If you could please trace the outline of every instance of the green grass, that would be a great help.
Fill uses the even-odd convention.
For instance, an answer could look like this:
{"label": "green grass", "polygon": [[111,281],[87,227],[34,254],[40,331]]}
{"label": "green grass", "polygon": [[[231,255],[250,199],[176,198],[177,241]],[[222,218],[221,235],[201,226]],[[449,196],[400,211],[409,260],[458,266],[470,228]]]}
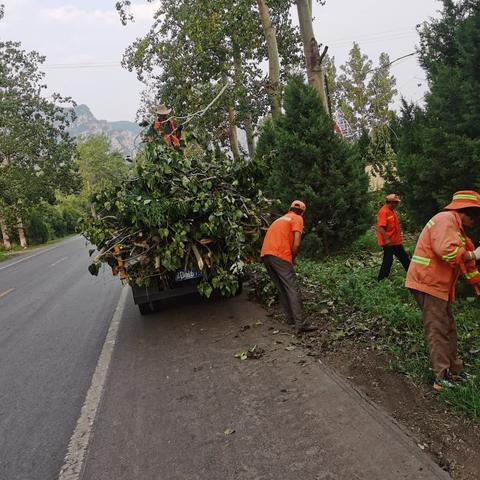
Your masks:
{"label": "green grass", "polygon": [[[395,260],[391,276],[379,284],[376,280],[381,261],[381,253],[376,244],[374,234],[370,232],[355,243],[348,252],[322,261],[298,260],[296,268],[302,287],[306,313],[313,316],[318,315],[326,316],[330,324],[331,341],[347,339],[364,342],[388,353],[391,360],[388,367],[418,380],[430,383],[433,379],[421,321],[421,314],[410,293],[404,286],[405,273],[399,262]],[[466,414],[476,422],[480,422],[480,301],[469,297],[474,294],[465,286],[458,289],[458,300],[452,308],[457,325],[460,354],[465,362],[469,381],[457,389],[442,392],[441,396],[452,409]],[[262,274],[263,280],[255,285],[255,289],[266,297],[272,293]],[[407,250],[413,251],[414,240],[414,236],[405,242]]]}

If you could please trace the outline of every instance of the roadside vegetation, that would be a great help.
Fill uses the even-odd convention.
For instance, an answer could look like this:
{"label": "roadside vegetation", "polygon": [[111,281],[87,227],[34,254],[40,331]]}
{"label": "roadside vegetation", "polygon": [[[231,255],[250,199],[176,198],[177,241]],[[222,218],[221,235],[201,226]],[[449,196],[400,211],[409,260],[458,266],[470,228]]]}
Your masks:
{"label": "roadside vegetation", "polygon": [[[421,321],[421,314],[410,292],[404,287],[405,273],[400,264],[395,263],[390,277],[378,284],[377,279],[381,258],[374,233],[368,232],[354,243],[348,251],[319,261],[304,259],[299,260],[296,267],[304,300],[305,311],[311,321],[327,326],[320,332],[327,337],[329,343],[349,341],[359,342],[373,350],[385,352],[389,360],[385,367],[403,374],[418,382],[431,383],[433,379]],[[451,408],[466,415],[476,422],[480,422],[480,306],[468,287],[460,286],[457,301],[453,307],[458,330],[460,353],[466,364],[467,381],[456,388],[442,391],[440,396]],[[262,265],[254,265],[251,269],[253,288],[262,302],[268,307],[275,303],[275,291]],[[413,250],[415,236],[410,236],[406,249]]]}
{"label": "roadside vegetation", "polygon": [[105,138],[99,137],[76,141],[69,135],[68,130],[75,118],[72,99],[55,94],[42,95],[46,87],[44,80],[45,74],[40,70],[46,58],[36,52],[23,50],[19,42],[0,42],[0,131],[0,255],[5,258],[5,253],[45,243],[78,232],[77,223],[89,208],[89,199],[100,186],[104,186],[125,177],[129,166],[119,154],[113,153]]}

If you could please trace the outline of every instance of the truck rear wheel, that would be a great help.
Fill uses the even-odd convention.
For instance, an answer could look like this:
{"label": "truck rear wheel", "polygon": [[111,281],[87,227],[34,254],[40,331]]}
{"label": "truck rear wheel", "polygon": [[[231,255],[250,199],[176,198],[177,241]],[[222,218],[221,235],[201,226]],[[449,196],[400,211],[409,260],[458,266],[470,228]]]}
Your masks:
{"label": "truck rear wheel", "polygon": [[143,304],[138,304],[138,307],[141,315],[147,315],[155,312],[155,310],[152,303],[141,303]]}

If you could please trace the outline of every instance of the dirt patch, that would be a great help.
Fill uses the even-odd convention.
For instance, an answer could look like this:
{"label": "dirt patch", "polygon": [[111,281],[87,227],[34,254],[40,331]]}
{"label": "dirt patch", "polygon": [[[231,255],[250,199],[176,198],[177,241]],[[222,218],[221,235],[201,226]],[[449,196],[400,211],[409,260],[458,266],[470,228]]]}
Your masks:
{"label": "dirt patch", "polygon": [[[420,449],[428,452],[435,461],[456,480],[478,480],[480,476],[480,426],[473,424],[462,416],[446,410],[445,404],[437,397],[429,385],[415,382],[407,376],[388,370],[391,360],[387,354],[376,350],[370,345],[351,340],[331,341],[328,331],[328,319],[317,318],[309,320],[319,325],[319,331],[303,337],[302,344],[309,354],[320,359],[340,373],[412,433]],[[283,322],[283,315],[276,309],[272,309],[270,316],[275,329]]]}

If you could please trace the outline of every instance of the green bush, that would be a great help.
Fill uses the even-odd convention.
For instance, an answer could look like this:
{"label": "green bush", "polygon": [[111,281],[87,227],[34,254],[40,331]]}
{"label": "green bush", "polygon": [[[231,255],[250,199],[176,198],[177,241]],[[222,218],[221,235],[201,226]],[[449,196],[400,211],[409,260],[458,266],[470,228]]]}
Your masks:
{"label": "green bush", "polygon": [[25,233],[27,238],[30,243],[39,244],[46,243],[49,239],[49,230],[47,225],[42,218],[38,212],[33,211],[27,218],[24,226],[25,228]]}
{"label": "green bush", "polygon": [[359,254],[364,254],[370,252],[372,253],[380,251],[380,247],[378,246],[376,232],[376,228],[375,231],[372,227],[372,229],[363,235],[353,242],[351,246],[350,251],[355,252],[359,252]]}
{"label": "green bush", "polygon": [[62,211],[56,206],[48,204],[43,204],[36,209],[36,210],[46,224],[49,230],[50,234],[50,238],[56,238],[64,236],[67,232],[66,223],[63,216]]}
{"label": "green bush", "polygon": [[324,253],[323,243],[316,233],[312,232],[306,234],[302,241],[301,250],[301,256],[312,259],[318,259],[322,257]]}

